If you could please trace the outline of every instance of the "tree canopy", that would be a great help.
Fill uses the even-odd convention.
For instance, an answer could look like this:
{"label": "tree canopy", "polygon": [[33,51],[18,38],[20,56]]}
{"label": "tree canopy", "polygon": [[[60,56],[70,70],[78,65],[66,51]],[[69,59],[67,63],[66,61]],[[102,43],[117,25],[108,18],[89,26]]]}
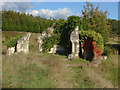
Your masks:
{"label": "tree canopy", "polygon": [[24,13],[17,12],[13,11],[3,11],[2,18],[2,30],[5,31],[20,31],[29,32],[40,33],[46,29],[51,26],[54,20],[45,19],[40,17],[34,17],[31,15],[27,14],[27,15]]}
{"label": "tree canopy", "polygon": [[97,7],[93,6],[94,5],[88,2],[86,2],[86,6],[84,6],[84,10],[82,10],[83,17],[82,24],[83,30],[90,30],[88,29],[95,31],[96,31],[96,32],[101,34],[104,40],[104,42],[107,42],[109,37],[110,29],[110,25],[107,18],[108,14],[108,13],[107,9],[106,11],[99,10],[99,4]]}

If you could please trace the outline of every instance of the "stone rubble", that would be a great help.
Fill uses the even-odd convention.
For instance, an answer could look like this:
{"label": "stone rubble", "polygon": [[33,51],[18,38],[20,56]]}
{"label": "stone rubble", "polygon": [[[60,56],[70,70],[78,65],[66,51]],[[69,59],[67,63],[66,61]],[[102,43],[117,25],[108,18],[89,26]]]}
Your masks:
{"label": "stone rubble", "polygon": [[13,55],[15,52],[15,47],[10,47],[9,49],[8,47],[7,54],[9,55]]}

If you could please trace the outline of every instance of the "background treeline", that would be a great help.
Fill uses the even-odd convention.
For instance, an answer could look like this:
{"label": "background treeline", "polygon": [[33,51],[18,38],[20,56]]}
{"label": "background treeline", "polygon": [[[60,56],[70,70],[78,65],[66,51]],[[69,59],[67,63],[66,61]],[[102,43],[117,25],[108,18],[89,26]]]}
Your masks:
{"label": "background treeline", "polygon": [[[29,32],[33,32],[38,33],[36,32],[40,33],[49,27],[55,22],[57,21],[58,23],[59,21],[63,23],[63,21],[66,21],[62,19],[56,20],[55,19],[53,20],[47,19],[39,17],[34,17],[31,15],[23,13],[21,13],[13,11],[2,11],[2,30],[5,31],[22,31]],[[118,25],[120,22],[119,20],[112,19],[108,19],[108,21],[110,25],[111,31],[110,29],[110,34],[113,35],[118,35],[120,34],[120,30],[117,28],[119,28],[118,26],[120,25]],[[84,25],[86,24],[84,23],[88,23],[84,21],[86,20],[83,20],[83,28],[86,29],[89,27]]]}
{"label": "background treeline", "polygon": [[51,26],[53,22],[53,20],[50,20],[38,17],[34,17],[31,15],[23,13],[21,13],[13,11],[2,11],[2,30],[5,31],[20,31],[29,32],[40,33],[44,30]]}
{"label": "background treeline", "polygon": [[[33,16],[28,14],[26,15],[25,13],[21,13],[13,11],[2,11],[2,30],[5,31],[23,31],[27,32],[25,31],[30,32],[41,32],[52,25],[52,23],[58,21],[56,20],[55,19],[53,20],[47,19],[39,17],[33,17]],[[110,34],[118,35],[120,34],[120,30],[117,28],[119,28],[118,26],[120,25],[118,25],[120,22],[119,20],[112,19],[108,19],[109,25],[110,23],[111,29]],[[60,21],[65,21],[62,19],[57,20]],[[84,28],[86,28],[85,26]]]}

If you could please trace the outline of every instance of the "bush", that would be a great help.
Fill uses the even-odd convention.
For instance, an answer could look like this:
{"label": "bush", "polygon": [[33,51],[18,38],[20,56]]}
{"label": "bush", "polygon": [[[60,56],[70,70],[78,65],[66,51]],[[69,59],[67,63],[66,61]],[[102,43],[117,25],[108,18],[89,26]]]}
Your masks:
{"label": "bush", "polygon": [[6,44],[7,48],[11,47],[15,47],[17,43],[17,41],[24,35],[21,35],[16,37],[9,39],[11,40],[8,40]]}
{"label": "bush", "polygon": [[111,54],[118,54],[118,48],[116,48],[110,45],[111,44],[106,44],[104,50],[103,55],[109,56]]}
{"label": "bush", "polygon": [[109,56],[112,50],[109,46],[105,46],[104,51],[102,55]]}

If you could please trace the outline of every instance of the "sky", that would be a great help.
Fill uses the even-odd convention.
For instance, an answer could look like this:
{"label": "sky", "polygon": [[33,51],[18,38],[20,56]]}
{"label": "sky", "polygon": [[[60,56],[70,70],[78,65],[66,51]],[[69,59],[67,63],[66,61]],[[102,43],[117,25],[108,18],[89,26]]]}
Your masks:
{"label": "sky", "polygon": [[[2,2],[3,3],[0,3],[1,8],[2,6],[2,10],[12,10],[22,12],[28,13],[33,15],[34,16],[40,16],[44,18],[49,18],[51,17],[57,19],[61,18],[65,19],[69,16],[74,15],[78,16],[82,16],[83,5],[84,6],[87,4],[84,2]],[[100,6],[99,9],[103,11],[108,10],[109,16],[108,14],[108,18],[113,19],[118,19],[118,2],[95,2],[90,2],[95,6],[97,6],[98,4],[99,3],[99,6]]]}

